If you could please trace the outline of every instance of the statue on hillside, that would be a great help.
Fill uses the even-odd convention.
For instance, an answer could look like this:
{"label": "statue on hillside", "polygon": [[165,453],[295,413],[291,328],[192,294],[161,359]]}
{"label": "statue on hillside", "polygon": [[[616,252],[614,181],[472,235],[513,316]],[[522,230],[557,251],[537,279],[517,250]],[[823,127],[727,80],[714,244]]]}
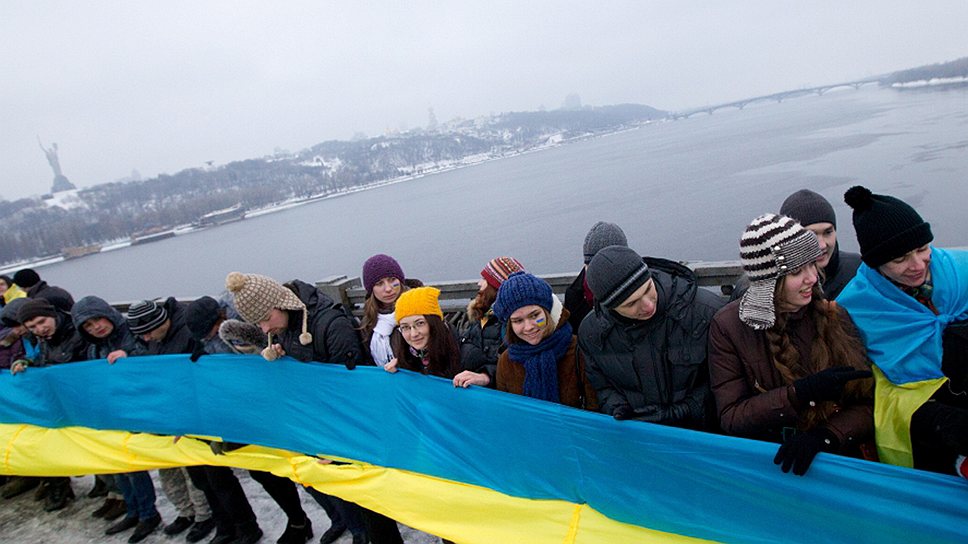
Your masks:
{"label": "statue on hillside", "polygon": [[51,149],[45,148],[38,135],[38,142],[48,161],[55,175],[50,193],[55,193],[63,191],[72,190],[76,188],[63,174],[60,165],[58,155],[58,148],[57,143],[52,143]]}

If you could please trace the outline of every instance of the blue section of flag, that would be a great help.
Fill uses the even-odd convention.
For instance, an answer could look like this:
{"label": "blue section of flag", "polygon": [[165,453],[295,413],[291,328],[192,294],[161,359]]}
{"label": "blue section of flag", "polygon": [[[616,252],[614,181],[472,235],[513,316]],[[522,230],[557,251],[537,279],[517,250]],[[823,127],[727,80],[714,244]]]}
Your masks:
{"label": "blue section of flag", "polygon": [[122,359],[113,365],[98,361],[31,369],[19,376],[0,375],[0,421],[49,427],[82,426],[96,429],[221,436],[224,440],[348,458],[490,488],[517,497],[586,503],[612,519],[660,531],[713,540],[737,542],[962,542],[968,513],[968,483],[957,478],[821,454],[804,478],[782,473],[772,462],[775,445],[630,421],[618,422],[609,417],[481,388],[457,389],[445,380],[402,371],[392,375],[371,366],[349,371],[338,365],[302,363],[287,359],[268,363],[257,356],[215,355],[190,363],[187,356],[159,356]]}

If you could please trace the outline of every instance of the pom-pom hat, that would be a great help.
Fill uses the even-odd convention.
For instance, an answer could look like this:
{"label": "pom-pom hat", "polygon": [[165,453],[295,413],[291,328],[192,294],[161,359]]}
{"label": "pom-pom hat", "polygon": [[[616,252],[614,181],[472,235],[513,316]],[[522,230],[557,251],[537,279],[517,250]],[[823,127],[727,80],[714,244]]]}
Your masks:
{"label": "pom-pom hat", "polygon": [[750,286],[741,299],[739,307],[739,316],[744,323],[757,330],[764,330],[774,326],[776,317],[775,312],[774,292],[778,279],[806,265],[815,262],[822,254],[817,237],[792,218],[774,214],[765,214],[753,220],[742,236],[740,242],[740,254],[742,265],[750,281]]}
{"label": "pom-pom hat", "polygon": [[[240,316],[247,322],[256,324],[267,319],[272,309],[299,311],[303,313],[302,332],[299,336],[299,343],[306,346],[312,342],[312,336],[308,331],[308,312],[304,303],[289,289],[269,277],[256,274],[245,274],[237,272],[231,272],[226,279],[226,288],[233,294],[236,308]],[[272,335],[270,331],[267,335],[267,347],[261,354],[268,360],[275,360],[278,356],[272,348]]]}
{"label": "pom-pom hat", "polygon": [[511,257],[502,256],[490,260],[481,271],[481,276],[489,285],[495,289],[499,289],[502,283],[507,280],[510,275],[516,272],[524,271],[523,265],[517,260]]}
{"label": "pom-pom hat", "polygon": [[875,268],[929,243],[934,239],[930,227],[910,205],[894,197],[874,194],[864,186],[853,186],[844,195],[845,202],[853,209],[853,223],[860,248],[862,260],[870,267]]}

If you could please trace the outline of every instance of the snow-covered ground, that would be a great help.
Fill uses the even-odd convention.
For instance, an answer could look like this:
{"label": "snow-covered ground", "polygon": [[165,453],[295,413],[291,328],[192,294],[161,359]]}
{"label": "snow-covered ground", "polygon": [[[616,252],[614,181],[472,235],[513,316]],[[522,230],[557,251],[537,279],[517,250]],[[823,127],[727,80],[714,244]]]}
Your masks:
{"label": "snow-covered ground", "polygon": [[[73,477],[72,486],[77,498],[61,511],[50,513],[43,511],[43,502],[34,502],[34,489],[10,500],[0,499],[0,544],[39,544],[126,543],[133,530],[110,536],[104,535],[104,530],[115,522],[92,517],[91,513],[103,503],[104,498],[90,499],[86,495],[93,485],[93,476]],[[267,544],[275,542],[285,529],[287,518],[258,483],[251,479],[246,472],[235,469],[264,533],[262,542]],[[302,505],[312,521],[314,536],[309,543],[317,543],[321,534],[330,526],[329,520],[325,513],[307,493],[300,491]],[[157,473],[153,471],[157,497],[156,504],[165,523],[175,520],[176,513],[161,491]],[[401,525],[401,533],[406,543],[421,544],[437,544],[441,539]],[[185,542],[185,533],[173,537],[165,536],[160,528],[144,540],[145,544],[169,544]],[[353,540],[348,530],[336,543],[347,544]]]}

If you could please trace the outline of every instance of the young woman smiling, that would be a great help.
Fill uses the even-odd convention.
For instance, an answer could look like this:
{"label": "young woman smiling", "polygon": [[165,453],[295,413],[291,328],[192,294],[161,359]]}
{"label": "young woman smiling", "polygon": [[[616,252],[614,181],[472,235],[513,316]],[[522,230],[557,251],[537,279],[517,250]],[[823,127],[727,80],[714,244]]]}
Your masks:
{"label": "young woman smiling", "polygon": [[460,350],[452,330],[443,320],[443,313],[439,305],[439,290],[432,287],[419,287],[405,292],[397,300],[395,313],[397,328],[391,339],[394,358],[383,367],[389,372],[396,372],[398,368],[451,379],[461,370],[460,361]]}
{"label": "young woman smiling", "polygon": [[579,408],[594,410],[598,408],[595,390],[585,377],[584,363],[577,348],[577,340],[568,321],[568,311],[564,310],[557,321],[552,317],[553,297],[551,287],[545,281],[530,274],[519,272],[512,275],[501,285],[492,308],[496,316],[507,324],[506,337],[510,347],[499,357],[496,373],[496,389],[503,391]]}
{"label": "young woman smiling", "polygon": [[817,453],[821,451],[861,457],[861,446],[873,439],[872,382],[865,350],[846,311],[823,298],[816,260],[823,255],[816,236],[789,217],[767,214],[752,221],[740,241],[740,256],[752,284],[742,298],[723,307],[714,317],[709,334],[709,354],[711,386],[723,430],[729,434],[782,443],[773,461],[785,472],[804,475]]}

